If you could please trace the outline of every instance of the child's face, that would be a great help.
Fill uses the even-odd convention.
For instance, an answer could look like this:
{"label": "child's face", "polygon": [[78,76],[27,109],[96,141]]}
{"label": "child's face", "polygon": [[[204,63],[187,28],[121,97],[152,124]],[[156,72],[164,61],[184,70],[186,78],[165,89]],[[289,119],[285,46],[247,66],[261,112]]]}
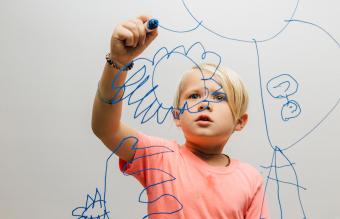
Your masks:
{"label": "child's face", "polygon": [[[182,107],[186,102],[189,110],[185,110],[176,121],[176,125],[182,129],[187,141],[196,142],[207,142],[201,140],[212,140],[216,143],[225,144],[229,137],[233,132],[235,127],[235,123],[229,106],[227,100],[227,96],[220,84],[220,80],[218,76],[213,77],[214,80],[202,80],[202,73],[197,69],[195,69],[185,75],[182,81],[182,91],[180,95],[180,107]],[[204,78],[209,78],[213,75],[208,72],[203,72]]]}

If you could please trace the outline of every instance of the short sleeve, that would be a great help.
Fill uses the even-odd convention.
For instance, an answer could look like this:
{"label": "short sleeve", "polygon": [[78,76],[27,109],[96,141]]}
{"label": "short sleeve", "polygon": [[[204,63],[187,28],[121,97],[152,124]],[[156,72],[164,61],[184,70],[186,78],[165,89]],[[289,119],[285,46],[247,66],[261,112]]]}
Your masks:
{"label": "short sleeve", "polygon": [[123,174],[127,175],[131,175],[137,179],[145,188],[153,181],[157,180],[155,178],[160,171],[164,171],[164,166],[169,163],[173,156],[172,155],[176,150],[176,143],[171,141],[166,140],[161,138],[150,136],[140,132],[138,132],[137,136],[131,136],[134,140],[133,148],[136,152],[133,158],[129,163],[122,159],[119,159],[119,167]]}
{"label": "short sleeve", "polygon": [[246,219],[270,219],[266,200],[264,190],[263,180],[261,175],[260,174],[257,178],[257,185],[255,194],[249,207],[246,214]]}

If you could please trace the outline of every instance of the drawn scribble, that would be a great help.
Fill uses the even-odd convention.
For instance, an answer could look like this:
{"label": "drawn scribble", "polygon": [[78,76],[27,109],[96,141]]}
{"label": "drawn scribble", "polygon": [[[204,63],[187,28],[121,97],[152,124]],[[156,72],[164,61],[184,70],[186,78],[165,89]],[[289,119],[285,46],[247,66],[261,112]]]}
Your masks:
{"label": "drawn scribble", "polygon": [[283,121],[287,121],[290,119],[295,118],[300,115],[301,111],[300,104],[299,106],[298,102],[289,98],[291,96],[297,92],[299,87],[298,83],[291,75],[287,74],[282,74],[280,75],[275,77],[268,81],[267,86],[267,90],[272,97],[275,98],[279,99],[283,99],[286,101],[283,105],[281,109],[281,117]]}
{"label": "drawn scribble", "polygon": [[[120,145],[124,145],[124,141],[128,141],[130,139],[135,140],[131,148],[131,149],[136,150],[143,150],[152,148],[163,149],[154,153],[149,153],[145,155],[141,156],[137,156],[133,158],[133,160],[125,164],[122,169],[124,175],[128,176],[137,174],[141,172],[150,172],[151,175],[154,172],[159,172],[156,174],[162,174],[166,176],[163,181],[155,182],[149,185],[146,185],[139,195],[138,201],[141,203],[148,204],[154,203],[162,199],[167,198],[167,202],[172,202],[168,200],[172,200],[175,204],[169,204],[169,206],[173,206],[177,204],[178,208],[166,211],[158,212],[152,212],[144,216],[143,219],[147,218],[151,215],[164,215],[177,213],[183,209],[183,205],[177,197],[171,194],[165,193],[167,194],[162,194],[155,198],[150,200],[142,200],[142,195],[152,188],[157,187],[162,187],[162,184],[167,183],[172,183],[177,178],[170,173],[158,167],[147,168],[136,171],[126,175],[127,166],[133,162],[140,159],[144,159],[145,157],[156,156],[161,154],[175,152],[169,148],[165,146],[155,146],[155,145],[138,148],[136,146],[138,142],[137,138],[133,136],[129,136],[121,141]],[[119,150],[120,146],[116,149]]]}
{"label": "drawn scribble", "polygon": [[72,212],[72,216],[78,217],[76,218],[78,219],[109,219],[109,211],[107,211],[106,207],[106,203],[105,199],[102,199],[101,195],[98,189],[96,187],[96,191],[94,196],[92,197],[88,194],[86,198],[86,201],[85,206],[75,208]]}
{"label": "drawn scribble", "polygon": [[[126,173],[128,165],[138,160],[143,159],[146,157],[154,156],[158,156],[165,153],[175,152],[169,148],[165,146],[158,146],[154,145],[142,147],[143,148],[136,147],[139,141],[137,137],[133,136],[129,136],[121,140],[118,145],[111,154],[106,160],[104,180],[104,190],[103,200],[98,188],[96,190],[94,197],[87,195],[86,203],[85,206],[75,208],[72,212],[72,216],[76,217],[79,219],[110,219],[108,208],[106,204],[107,176],[108,172],[109,162],[112,158],[115,153],[117,153],[120,148],[125,147],[129,147],[135,151],[139,150],[154,149],[159,149],[158,151],[153,153],[149,153],[143,156],[136,156],[129,162],[128,162],[123,166],[122,171],[125,176],[131,176],[143,172],[157,172],[157,174],[162,174],[166,176],[163,181],[155,182],[149,185],[146,185],[142,191],[140,192],[138,201],[143,204],[147,204],[154,203],[158,201],[167,197],[167,201],[171,200],[175,203],[177,203],[178,208],[166,211],[158,212],[152,212],[144,216],[143,215],[143,219],[147,218],[151,215],[157,214],[158,215],[162,215],[173,214],[183,209],[183,206],[176,196],[169,194],[162,194],[152,200],[143,200],[143,195],[145,196],[148,190],[160,186],[165,183],[171,183],[177,178],[164,170],[160,167],[148,168],[138,170],[129,174]],[[127,144],[132,140],[133,141],[132,145]],[[173,204],[170,206],[174,206]]]}
{"label": "drawn scribble", "polygon": [[[200,70],[199,64],[204,60],[210,56],[214,57],[217,62],[216,67],[212,75],[206,76],[200,71],[202,77],[201,80],[205,88],[207,81],[213,81],[218,85],[216,91],[210,91],[206,89],[208,92],[202,100],[194,105],[188,106],[187,101],[177,110],[180,114],[186,111],[193,113],[197,113],[202,110],[197,109],[196,105],[203,101],[207,103],[207,107],[212,102],[217,103],[224,100],[218,100],[210,99],[209,92],[224,94],[226,99],[228,95],[221,91],[223,86],[214,79],[214,75],[220,65],[221,59],[217,53],[211,51],[207,51],[200,42],[196,42],[187,49],[182,44],[171,50],[163,47],[156,52],[153,59],[137,58],[134,62],[136,63],[141,62],[146,63],[142,67],[131,73],[130,77],[126,79],[124,84],[118,87],[114,85],[117,77],[123,71],[124,67],[116,76],[112,82],[112,89],[116,92],[111,100],[111,104],[115,104],[127,99],[130,106],[136,104],[134,118],[142,116],[142,123],[146,123],[155,116],[158,124],[162,124],[166,118],[168,114],[173,112],[174,108],[171,103],[166,103],[162,102],[157,93],[158,86],[154,80],[154,75],[158,64],[166,61],[173,56],[178,55],[187,59]],[[142,148],[137,148],[138,139],[134,136],[130,136],[121,140],[119,144],[108,158],[106,162],[104,182],[104,197],[102,201],[98,188],[95,197],[99,197],[99,201],[88,196],[85,207],[79,207],[73,210],[72,215],[81,218],[109,218],[106,203],[106,193],[108,166],[109,161],[116,152],[122,147],[129,147],[134,150],[143,150],[153,148],[163,149],[156,153],[149,153],[144,156],[136,157],[131,161],[125,164],[122,170],[123,174],[127,176],[137,174],[141,172],[157,172],[166,176],[165,180],[148,185],[140,192],[138,202],[148,204],[156,202],[167,197],[167,201],[172,200],[177,203],[178,209],[159,212],[152,212],[144,216],[143,219],[154,214],[173,214],[183,209],[183,206],[176,196],[169,194],[163,194],[152,200],[143,200],[142,197],[147,191],[164,183],[170,183],[177,178],[161,168],[151,168],[138,170],[130,174],[126,174],[126,170],[128,165],[135,161],[146,157],[159,155],[165,153],[174,152],[165,146],[149,146]],[[101,205],[100,206],[104,213],[103,214],[88,212],[98,201]],[[198,49],[201,53],[198,61],[190,56],[190,52],[194,49]],[[144,94],[137,93],[138,90],[147,85],[146,82],[150,82]],[[124,93],[121,98],[115,98],[122,89]],[[145,108],[141,107],[145,100],[149,101]],[[134,140],[131,146],[126,145],[129,140]],[[160,111],[165,111],[164,117],[160,117]],[[152,72],[147,72],[146,69],[152,69]],[[83,212],[78,213],[79,209]],[[93,202],[88,202],[89,199]]]}
{"label": "drawn scribble", "polygon": [[[267,42],[277,37],[285,31],[288,31],[287,26],[296,23],[312,26],[322,32],[340,48],[340,42],[321,26],[310,21],[306,21],[295,18],[296,11],[299,5],[299,0],[297,0],[294,8],[288,19],[283,20],[284,24],[278,31],[263,39],[247,39],[235,38],[223,35],[210,28],[208,23],[203,19],[200,19],[193,13],[187,0],[180,0],[188,14],[197,24],[193,27],[187,28],[187,30],[176,30],[160,25],[163,30],[168,31],[175,32],[180,34],[195,31],[199,28],[203,28],[214,36],[225,40],[236,41],[244,43],[249,43],[253,45],[256,53],[257,65],[257,70],[265,131],[268,143],[273,152],[269,164],[259,166],[267,172],[265,182],[265,192],[266,194],[269,183],[273,183],[276,187],[276,201],[279,208],[279,216],[273,216],[273,218],[284,218],[284,211],[287,206],[284,205],[282,192],[280,189],[283,185],[292,187],[296,189],[296,202],[289,203],[299,206],[300,211],[295,213],[305,219],[307,216],[304,206],[301,192],[308,190],[302,183],[296,168],[296,163],[290,159],[287,154],[287,150],[292,148],[316,130],[338,106],[340,102],[340,96],[336,101],[319,121],[297,140],[289,145],[281,145],[272,141],[270,130],[268,126],[269,121],[264,96],[264,89],[263,74],[261,68],[261,58],[258,44]],[[162,124],[169,114],[173,113],[174,107],[169,103],[162,102],[161,97],[157,94],[158,84],[153,80],[158,64],[167,60],[175,55],[180,56],[184,59],[191,61],[196,66],[203,61],[209,54],[217,57],[217,66],[219,66],[221,61],[221,56],[214,52],[206,51],[202,43],[196,42],[187,49],[182,45],[170,50],[164,47],[161,48],[157,51],[152,59],[143,58],[138,58],[133,61],[136,63],[142,63],[142,67],[131,73],[125,82],[121,87],[115,87],[114,82],[118,76],[112,81],[112,89],[117,93],[112,99],[112,104],[127,100],[127,104],[135,106],[134,119],[141,117],[141,123],[145,123],[151,121],[155,116],[157,124]],[[299,103],[291,98],[298,90],[299,84],[291,75],[283,74],[269,80],[266,87],[269,94],[274,98],[284,100],[281,111],[281,117],[283,121],[288,121],[299,116],[301,109]],[[106,178],[109,160],[114,153],[112,153],[106,161],[106,167],[104,185],[104,197],[102,200],[98,188],[94,197],[88,195],[85,206],[76,208],[72,211],[72,215],[81,218],[109,218],[109,212],[106,208]],[[190,57],[190,51],[196,47],[201,48],[201,60],[195,60]],[[144,203],[150,203],[150,202],[142,200],[141,196],[148,189],[167,182],[159,182],[143,189],[139,196],[139,202]],[[160,169],[146,169],[141,171],[161,171],[168,176],[167,183],[171,182],[177,178]],[[283,174],[281,174],[283,170],[288,171],[294,175],[293,180],[285,179]],[[184,207],[177,198],[173,196],[173,201],[178,203],[178,209],[175,211],[180,211]],[[184,104],[178,111],[182,112],[191,110]],[[149,156],[156,156],[161,153],[166,153],[171,152],[170,149],[162,148],[166,150]],[[99,213],[90,213],[90,209],[96,205]],[[142,148],[134,148],[138,141],[135,137],[131,136],[128,138],[135,138],[135,143],[131,147],[137,150],[142,150]],[[123,90],[124,94],[121,98],[118,98],[119,91]],[[120,148],[127,139],[123,139],[116,150]],[[142,88],[147,88],[145,92],[141,94],[139,93]],[[157,214],[156,211],[150,214]],[[149,217],[146,214],[143,218]],[[138,157],[137,159],[141,159],[144,157]],[[157,199],[151,201],[157,201]]]}
{"label": "drawn scribble", "polygon": [[267,89],[270,94],[273,98],[286,98],[294,94],[298,91],[298,83],[291,75],[287,74],[282,74],[280,75],[275,77],[268,81],[267,85]]}
{"label": "drawn scribble", "polygon": [[[282,149],[278,146],[273,144],[271,140],[270,134],[268,128],[267,120],[268,120],[266,113],[265,105],[263,96],[262,77],[260,65],[260,57],[258,49],[256,39],[254,41],[256,47],[258,66],[258,70],[260,86],[262,105],[264,116],[266,132],[268,141],[273,150],[273,153],[270,165],[267,167],[262,166],[263,168],[268,169],[268,173],[266,183],[265,189],[265,193],[266,193],[269,180],[276,182],[277,196],[277,201],[279,206],[280,212],[280,218],[283,218],[283,207],[281,202],[280,184],[282,183],[291,185],[296,187],[297,191],[298,199],[298,204],[300,205],[303,216],[304,219],[306,216],[300,195],[300,190],[301,188],[299,182],[298,175],[294,167],[293,162],[291,162]],[[279,173],[280,169],[277,160],[279,155],[281,159],[282,158],[288,162],[283,168],[291,168],[292,173],[295,177],[295,182],[287,182],[281,179]],[[280,93],[274,96],[281,96]],[[282,90],[287,91],[287,88]],[[271,177],[273,173],[274,177]]]}
{"label": "drawn scribble", "polygon": [[[142,117],[141,124],[145,123],[155,117],[158,124],[162,124],[170,113],[171,116],[174,109],[171,103],[164,103],[161,98],[157,93],[158,85],[154,80],[155,73],[159,64],[168,60],[174,56],[179,56],[193,63],[192,66],[196,66],[200,70],[199,63],[203,62],[209,57],[214,57],[217,61],[215,72],[208,78],[205,78],[201,70],[202,80],[204,87],[207,80],[211,80],[216,82],[213,78],[216,71],[220,65],[221,61],[221,57],[216,53],[211,51],[207,51],[199,41],[186,48],[182,45],[178,46],[171,50],[169,50],[165,47],[160,48],[154,55],[153,59],[142,58],[138,58],[133,61],[136,63],[142,62],[143,63],[142,67],[131,72],[123,85],[117,87],[115,82],[124,69],[120,70],[112,82],[112,89],[114,92],[111,104],[115,104],[124,100],[127,99],[128,105],[137,105],[134,114],[134,119],[140,116]],[[213,101],[206,98],[189,108],[186,102],[177,110],[181,113],[188,111],[192,113],[197,113],[196,105],[203,101],[208,103]],[[199,50],[201,55],[199,57],[200,60],[196,60],[190,56],[193,49]],[[145,93],[139,93],[138,90],[142,88],[147,88]],[[120,91],[124,93],[122,97],[118,98]],[[148,72],[147,69],[151,69],[151,72]]]}
{"label": "drawn scribble", "polygon": [[281,117],[283,121],[287,121],[293,118],[295,118],[299,116],[301,112],[301,109],[297,101],[293,100],[288,100],[287,103],[284,104],[281,110]]}
{"label": "drawn scribble", "polygon": [[[300,207],[302,218],[307,218],[301,196],[301,189],[306,191],[305,187],[301,186],[297,171],[294,167],[295,163],[289,159],[285,151],[291,148],[314,131],[333,111],[338,105],[340,101],[340,97],[335,104],[317,124],[297,141],[289,146],[285,148],[276,144],[272,143],[271,137],[268,126],[268,119],[263,96],[262,74],[261,69],[260,54],[257,42],[254,38],[258,67],[258,72],[260,88],[260,91],[265,128],[266,133],[268,142],[270,146],[273,150],[273,153],[269,167],[261,165],[262,168],[267,169],[268,173],[266,178],[265,193],[267,192],[267,187],[270,181],[276,183],[277,197],[277,203],[279,207],[280,213],[280,218],[283,219],[284,217],[283,213],[285,207],[282,202],[282,195],[280,189],[281,184],[284,184],[292,186],[296,188],[297,203]],[[284,98],[293,94],[297,91],[298,85],[296,81],[291,77],[287,77],[287,75],[283,75],[283,77],[278,76],[278,82],[274,77],[274,83],[268,83],[267,90],[273,97],[278,98]],[[291,173],[294,175],[295,181],[293,182],[289,181],[285,181],[280,174],[280,170],[283,168],[290,168]],[[293,111],[297,104],[294,107],[294,102],[289,101],[285,104],[284,109],[291,106]],[[285,160],[286,164],[280,166],[278,163],[278,159]],[[292,110],[288,109],[288,114],[290,114]],[[290,79],[288,80],[280,80],[283,78]],[[291,84],[293,84],[292,88],[290,89]]]}

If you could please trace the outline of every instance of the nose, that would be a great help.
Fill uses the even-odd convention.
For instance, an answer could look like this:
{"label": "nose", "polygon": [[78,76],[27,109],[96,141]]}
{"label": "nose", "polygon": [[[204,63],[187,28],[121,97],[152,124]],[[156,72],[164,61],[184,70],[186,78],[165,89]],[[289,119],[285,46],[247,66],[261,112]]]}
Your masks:
{"label": "nose", "polygon": [[206,110],[210,111],[212,110],[212,106],[211,106],[210,102],[206,101],[201,101],[203,102],[199,103],[198,107],[198,111],[202,111]]}

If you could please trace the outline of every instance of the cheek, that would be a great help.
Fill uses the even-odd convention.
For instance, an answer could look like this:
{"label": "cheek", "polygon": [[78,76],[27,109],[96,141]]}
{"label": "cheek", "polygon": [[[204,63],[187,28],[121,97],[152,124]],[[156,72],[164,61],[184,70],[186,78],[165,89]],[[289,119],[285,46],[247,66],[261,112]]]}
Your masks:
{"label": "cheek", "polygon": [[183,101],[181,105],[180,106],[182,109],[185,105],[185,109],[188,110],[190,111],[188,112],[192,112],[197,110],[194,110],[196,105],[198,104],[198,101],[194,99],[188,99],[190,100]]}
{"label": "cheek", "polygon": [[183,130],[190,130],[192,128],[193,124],[193,118],[194,120],[193,115],[194,117],[195,113],[191,113],[187,111],[185,111],[181,116],[179,122],[180,126],[182,129]]}
{"label": "cheek", "polygon": [[181,119],[181,120],[178,121],[179,126],[178,127],[183,131],[181,132],[185,135],[191,132],[192,128],[192,127],[188,121],[186,120]]}
{"label": "cheek", "polygon": [[232,113],[229,107],[227,107],[229,106],[225,107],[219,111],[219,118],[224,121],[225,125],[230,125],[234,124],[234,121]]}

